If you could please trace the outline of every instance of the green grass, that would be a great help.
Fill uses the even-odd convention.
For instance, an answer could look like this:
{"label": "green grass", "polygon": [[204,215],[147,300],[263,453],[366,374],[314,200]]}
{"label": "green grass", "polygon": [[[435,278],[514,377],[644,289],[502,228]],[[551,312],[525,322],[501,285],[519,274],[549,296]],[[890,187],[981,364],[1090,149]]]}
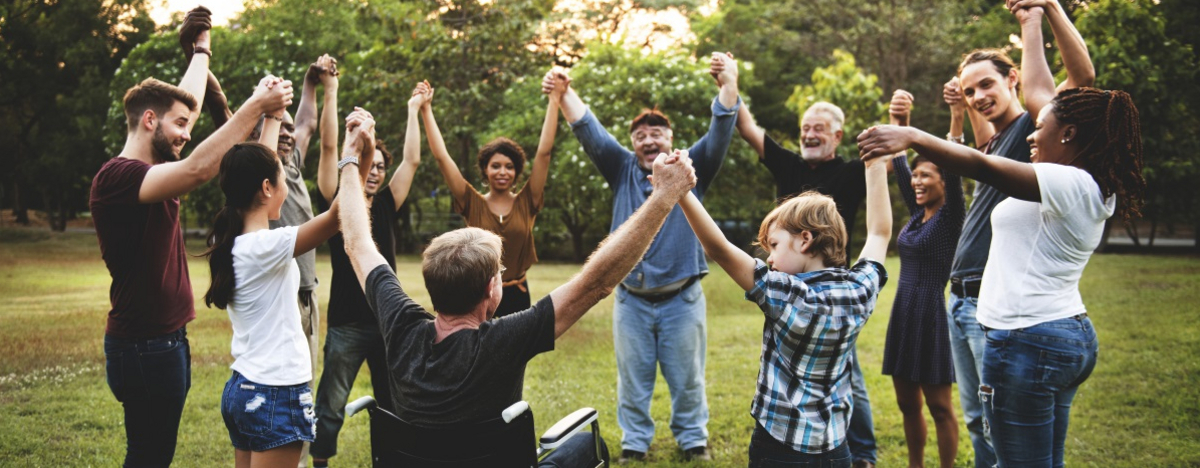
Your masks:
{"label": "green grass", "polygon": [[[125,450],[121,410],[105,384],[102,342],[109,281],[93,235],[0,230],[0,381],[0,435],[0,466],[116,466]],[[1098,467],[1165,467],[1200,466],[1200,320],[1200,259],[1193,256],[1097,255],[1085,272],[1081,290],[1101,337],[1101,355],[1098,368],[1076,397],[1066,452],[1068,465]],[[749,411],[758,366],[762,320],[756,308],[743,299],[741,291],[717,267],[703,283],[708,301],[707,393],[711,415],[709,428],[716,466],[746,466],[747,446],[753,423]],[[604,435],[616,454],[621,436],[616,423],[616,372],[612,348],[611,299],[602,302],[556,343],[557,351],[534,358],[527,372],[525,397],[534,407],[539,432],[579,406],[599,408]],[[201,300],[189,329],[193,356],[193,383],[180,430],[176,466],[223,466],[232,463],[232,451],[219,411],[220,392],[228,375],[230,329],[225,311],[204,308]],[[878,373],[895,283],[885,288],[877,311],[859,339],[859,354],[866,368],[883,468],[907,465],[900,416],[889,379]],[[660,377],[652,402],[657,429],[648,467],[684,465],[669,430],[669,392]],[[369,466],[367,418],[355,417],[343,429],[338,466]],[[545,294],[579,270],[572,264],[539,264],[529,272],[534,298]],[[415,258],[400,258],[400,279],[417,301],[428,305]],[[207,264],[194,258],[189,265],[198,299],[207,287]],[[962,427],[956,466],[970,466],[971,450],[966,428]],[[328,300],[329,256],[318,256],[322,300]],[[932,467],[938,461],[931,419],[925,460]],[[364,370],[357,380],[352,398],[370,393],[369,375]],[[894,279],[899,271],[894,258],[886,263]],[[202,251],[197,243],[189,251]]]}

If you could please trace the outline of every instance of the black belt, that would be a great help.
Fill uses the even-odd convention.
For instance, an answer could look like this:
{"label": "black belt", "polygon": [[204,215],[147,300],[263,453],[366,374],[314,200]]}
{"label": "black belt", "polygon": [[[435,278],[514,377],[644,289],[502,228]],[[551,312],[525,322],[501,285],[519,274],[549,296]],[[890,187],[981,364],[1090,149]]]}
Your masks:
{"label": "black belt", "polygon": [[969,278],[965,279],[961,278],[950,278],[951,288],[951,292],[958,297],[978,298],[980,290],[981,280],[980,278]]}
{"label": "black belt", "polygon": [[674,297],[684,290],[690,287],[698,280],[699,276],[693,276],[679,288],[673,291],[645,294],[638,293],[629,288],[625,287],[626,291],[635,296],[652,303],[662,302],[670,299]]}

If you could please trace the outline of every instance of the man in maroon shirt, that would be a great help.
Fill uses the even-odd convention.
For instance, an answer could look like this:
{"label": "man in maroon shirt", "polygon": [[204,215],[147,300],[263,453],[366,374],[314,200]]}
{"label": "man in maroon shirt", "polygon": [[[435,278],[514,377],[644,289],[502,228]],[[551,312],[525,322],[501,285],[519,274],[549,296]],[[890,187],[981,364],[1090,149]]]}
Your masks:
{"label": "man in maroon shirt", "polygon": [[184,325],[196,316],[179,219],[179,198],[217,175],[222,156],[235,144],[245,139],[262,115],[277,118],[292,100],[291,84],[274,77],[265,77],[249,100],[223,127],[198,146],[187,159],[180,160],[180,153],[199,114],[198,99],[203,100],[211,57],[208,10],[201,7],[189,13],[180,34],[195,47],[189,66],[178,88],[150,77],[127,91],[123,102],[128,126],[127,140],[121,154],[105,163],[93,179],[90,203],[101,252],[112,279],[105,343],[107,382],[124,409],[127,448],[125,466],[169,466],[173,458],[179,422],[190,383],[190,350]]}

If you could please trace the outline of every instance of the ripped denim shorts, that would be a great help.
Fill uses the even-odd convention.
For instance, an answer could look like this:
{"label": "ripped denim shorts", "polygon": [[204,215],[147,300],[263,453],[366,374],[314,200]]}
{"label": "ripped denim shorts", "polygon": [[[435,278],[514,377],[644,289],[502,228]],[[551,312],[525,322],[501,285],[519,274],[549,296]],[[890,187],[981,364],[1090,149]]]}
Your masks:
{"label": "ripped denim shorts", "polygon": [[274,386],[255,383],[234,370],[225,387],[221,403],[222,416],[229,433],[232,444],[236,449],[261,452],[299,441],[312,442],[315,438],[315,417],[313,392],[307,384],[284,386]]}

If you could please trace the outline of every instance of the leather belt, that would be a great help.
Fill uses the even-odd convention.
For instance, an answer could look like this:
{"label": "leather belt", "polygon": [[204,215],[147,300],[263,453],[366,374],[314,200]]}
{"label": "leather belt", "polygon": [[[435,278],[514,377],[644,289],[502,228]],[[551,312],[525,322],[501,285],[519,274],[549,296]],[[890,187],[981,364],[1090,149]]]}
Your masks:
{"label": "leather belt", "polygon": [[663,292],[644,294],[635,292],[622,284],[621,287],[625,289],[627,292],[648,302],[655,303],[666,301],[674,297],[684,290],[690,287],[697,282],[699,276],[693,276],[676,290]]}
{"label": "leather belt", "polygon": [[951,288],[951,292],[958,297],[978,298],[981,284],[981,279],[977,277],[969,278],[956,278],[950,278]]}

